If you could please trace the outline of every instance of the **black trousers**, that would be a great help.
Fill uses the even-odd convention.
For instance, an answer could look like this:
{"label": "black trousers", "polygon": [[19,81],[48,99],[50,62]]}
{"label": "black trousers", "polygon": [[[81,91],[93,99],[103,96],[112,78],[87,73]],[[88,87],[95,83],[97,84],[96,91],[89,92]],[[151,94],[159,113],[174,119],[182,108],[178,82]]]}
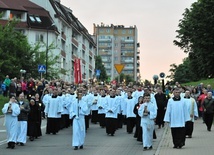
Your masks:
{"label": "black trousers", "polygon": [[213,121],[214,114],[209,114],[205,112],[204,115],[204,120],[208,130],[211,130],[212,125]]}
{"label": "black trousers", "polygon": [[174,128],[171,128],[171,132],[174,146],[176,147],[181,146],[181,147],[185,145],[185,137],[186,139],[185,134],[185,127],[178,127]]}
{"label": "black trousers", "polygon": [[115,118],[106,118],[106,133],[109,134],[114,135],[114,132],[115,134],[117,124],[115,123],[117,123],[117,119]]}
{"label": "black trousers", "polygon": [[90,114],[89,115],[85,115],[85,125],[86,131],[89,127]]}
{"label": "black trousers", "polygon": [[105,114],[98,114],[99,116],[99,122],[101,127],[105,127],[106,125]]}
{"label": "black trousers", "polygon": [[136,124],[136,118],[134,117],[128,117],[127,120],[127,131],[128,133],[132,133],[133,131],[133,129]]}
{"label": "black trousers", "polygon": [[184,135],[192,136],[192,135],[194,124],[192,121],[187,121],[185,125],[185,132],[186,134]]}
{"label": "black trousers", "polygon": [[122,114],[118,114],[117,117],[117,127],[115,128],[119,129],[117,128],[122,128],[123,126],[123,115]]}
{"label": "black trousers", "polygon": [[55,134],[59,131],[60,127],[60,118],[47,118],[47,122],[46,133],[48,134],[52,133]]}
{"label": "black trousers", "polygon": [[93,110],[92,113],[91,117],[91,121],[92,123],[96,123],[99,122],[98,110]]}
{"label": "black trousers", "polygon": [[69,115],[67,114],[62,114],[61,116],[60,125],[60,129],[67,128],[71,125],[70,124]]}

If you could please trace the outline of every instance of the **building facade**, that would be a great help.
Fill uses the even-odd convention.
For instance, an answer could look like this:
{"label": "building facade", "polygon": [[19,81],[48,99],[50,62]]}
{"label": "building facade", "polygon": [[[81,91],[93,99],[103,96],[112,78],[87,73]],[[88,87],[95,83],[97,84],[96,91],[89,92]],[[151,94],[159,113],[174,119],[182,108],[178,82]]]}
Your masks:
{"label": "building facade", "polygon": [[[96,44],[87,30],[75,16],[73,15],[72,10],[61,4],[59,0],[15,0],[17,1],[0,0],[0,11],[3,12],[3,16],[0,20],[0,23],[4,23],[8,21],[8,19],[16,17],[21,21],[18,25],[17,29],[19,29],[27,36],[29,43],[33,46],[38,42],[44,42],[47,46],[40,50],[47,50],[48,58],[58,56],[58,61],[52,67],[59,70],[59,77],[64,80],[70,82],[74,82],[74,65],[75,59],[80,59],[82,75],[82,80],[88,80],[89,78],[93,78],[94,74],[95,64]],[[48,49],[51,43],[56,48]]]}
{"label": "building facade", "polygon": [[100,24],[102,25],[95,25],[94,23],[94,32],[93,34],[95,38],[97,46],[97,54],[101,56],[103,64],[104,64],[107,74],[111,79],[112,81],[116,76],[117,78],[118,74],[114,66],[116,64],[121,64],[125,65],[124,68],[121,73],[128,75],[134,79],[135,81],[139,81],[140,79],[140,68],[139,70],[140,65],[139,48],[140,46],[137,39],[138,39],[138,35],[137,28],[136,26],[125,27],[122,25],[106,25],[102,23]]}

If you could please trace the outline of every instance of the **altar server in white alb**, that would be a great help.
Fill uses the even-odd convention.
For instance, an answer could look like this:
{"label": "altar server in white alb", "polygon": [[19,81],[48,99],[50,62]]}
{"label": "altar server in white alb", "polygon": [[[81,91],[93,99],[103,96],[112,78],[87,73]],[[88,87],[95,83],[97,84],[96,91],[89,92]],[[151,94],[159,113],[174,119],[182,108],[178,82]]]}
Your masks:
{"label": "altar server in white alb", "polygon": [[19,143],[23,147],[27,140],[27,127],[28,115],[30,111],[30,107],[28,102],[24,101],[25,97],[24,99],[24,95],[22,92],[19,96],[19,99],[18,104],[20,107],[20,114],[18,116],[18,122],[17,139],[17,146]]}
{"label": "altar server in white alb", "polygon": [[78,92],[77,93],[77,97],[73,102],[71,105],[70,110],[70,118],[74,119],[73,120],[73,130],[72,141],[72,145],[74,148],[74,150],[83,149],[83,147],[85,140],[86,133],[85,126],[85,114],[87,113],[88,109],[89,108],[87,103],[82,99],[82,92],[80,91]]}
{"label": "altar server in white alb", "polygon": [[118,110],[117,111],[118,107],[118,100],[115,96],[115,90],[111,90],[110,92],[110,96],[107,97],[106,116],[105,114],[106,122],[106,131],[107,135],[115,136],[114,135],[116,130],[117,124],[117,120],[118,112],[117,114]]}
{"label": "altar server in white alb", "polygon": [[20,113],[20,109],[18,105],[15,101],[15,97],[13,94],[11,97],[10,95],[10,99],[9,103],[6,103],[3,108],[2,111],[2,112],[5,116],[5,120],[7,135],[7,139],[8,147],[6,148],[10,148],[13,149],[15,146],[17,135],[18,118],[17,117]]}
{"label": "altar server in white alb", "polygon": [[189,90],[187,90],[186,92],[185,90],[185,95],[184,97],[186,101],[187,108],[189,113],[189,115],[191,118],[191,120],[186,122],[185,126],[185,130],[187,131],[185,131],[187,138],[192,138],[192,136],[194,125],[194,121],[195,117],[198,117],[198,110],[196,102],[194,98],[192,98]]}
{"label": "altar server in white alb", "polygon": [[58,96],[58,92],[57,88],[54,88],[53,93],[53,95],[49,98],[46,106],[44,111],[47,116],[47,123],[46,130],[46,134],[50,134],[51,133],[55,135],[59,130],[60,128],[60,122],[61,114],[63,110],[62,104],[60,102],[60,97]]}
{"label": "altar server in white alb", "polygon": [[128,92],[128,96],[125,100],[126,107],[127,109],[126,108],[127,122],[127,131],[129,134],[133,133],[133,128],[135,127],[136,123],[136,114],[134,112],[134,108],[137,102],[137,100],[133,97],[132,96],[132,92],[130,89]]}
{"label": "altar server in white alb", "polygon": [[105,91],[103,90],[101,90],[101,95],[98,99],[97,105],[98,107],[98,111],[99,119],[100,127],[104,128],[106,126],[105,121],[105,114],[107,103],[107,98],[105,94]]}
{"label": "altar server in white alb", "polygon": [[156,107],[150,100],[150,94],[145,93],[144,96],[144,98],[146,102],[139,107],[138,112],[139,116],[141,116],[141,124],[143,132],[143,142],[144,150],[150,149],[149,150],[153,148],[152,146],[153,134],[155,124],[154,121],[157,115],[157,111]]}
{"label": "altar server in white alb", "polygon": [[179,88],[175,88],[174,92],[173,90],[174,97],[169,99],[168,102],[166,112],[164,117],[164,121],[169,123],[169,124],[171,128],[171,132],[174,146],[173,148],[182,148],[185,144],[185,123],[190,120],[190,117],[185,99],[179,96],[181,92]]}
{"label": "altar server in white alb", "polygon": [[90,106],[91,110],[91,122],[95,124],[97,124],[98,121],[99,123],[98,111],[98,107],[97,103],[98,101],[99,95],[96,89],[94,89],[93,94],[92,94],[90,99],[91,99],[90,103],[91,101],[91,108]]}

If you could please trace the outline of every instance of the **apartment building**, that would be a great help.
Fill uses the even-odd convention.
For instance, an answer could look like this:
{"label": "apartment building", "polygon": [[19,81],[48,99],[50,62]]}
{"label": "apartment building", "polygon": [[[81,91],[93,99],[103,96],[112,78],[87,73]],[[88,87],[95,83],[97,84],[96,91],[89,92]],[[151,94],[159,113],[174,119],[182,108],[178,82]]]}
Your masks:
{"label": "apartment building", "polygon": [[[75,59],[80,59],[82,75],[81,75],[83,80],[87,80],[94,77],[96,46],[96,45],[88,31],[74,15],[71,9],[61,4],[59,0],[14,0],[16,1],[8,0],[0,0],[0,11],[3,12],[3,16],[0,20],[1,25],[5,23],[10,19],[16,17],[21,21],[18,25],[17,29],[19,29],[27,36],[29,43],[33,46],[37,42],[44,42],[48,47],[52,42],[55,46],[55,49],[48,50],[48,57],[54,56],[53,57],[57,56],[60,58],[53,67],[64,71],[64,73],[60,72],[59,77],[64,80],[70,82],[74,82],[74,67]],[[47,50],[44,46],[42,50]]]}
{"label": "apartment building", "polygon": [[108,76],[112,79],[113,79],[118,76],[118,74],[114,66],[116,64],[121,64],[126,65],[121,73],[131,76],[135,81],[139,81],[140,79],[140,68],[139,70],[140,64],[139,49],[140,45],[138,42],[138,36],[137,27],[135,26],[126,27],[123,25],[106,25],[102,23],[99,25],[94,24],[94,32],[93,34],[95,37],[96,42],[97,46],[97,54],[101,56],[103,62]]}

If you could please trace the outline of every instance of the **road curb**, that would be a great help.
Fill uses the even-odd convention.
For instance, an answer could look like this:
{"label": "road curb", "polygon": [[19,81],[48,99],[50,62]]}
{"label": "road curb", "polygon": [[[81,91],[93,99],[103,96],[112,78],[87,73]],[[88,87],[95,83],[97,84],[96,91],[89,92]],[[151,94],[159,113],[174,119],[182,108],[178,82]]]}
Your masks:
{"label": "road curb", "polygon": [[165,128],[161,138],[161,141],[160,141],[156,151],[154,155],[159,155],[161,148],[162,145],[166,135],[167,131],[169,128],[168,124],[166,127],[165,125]]}

